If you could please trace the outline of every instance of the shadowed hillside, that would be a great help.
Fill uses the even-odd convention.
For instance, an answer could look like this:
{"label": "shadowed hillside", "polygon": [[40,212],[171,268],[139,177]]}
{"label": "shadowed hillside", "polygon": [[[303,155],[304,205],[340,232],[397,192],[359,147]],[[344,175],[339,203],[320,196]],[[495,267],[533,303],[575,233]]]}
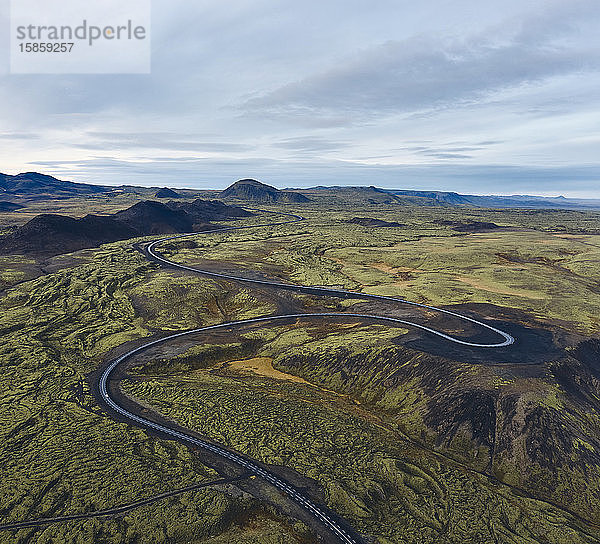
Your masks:
{"label": "shadowed hillside", "polygon": [[79,219],[53,214],[40,214],[0,240],[0,253],[35,254],[50,256],[96,246],[105,243],[134,237],[139,235],[135,229],[110,217],[89,215]]}
{"label": "shadowed hillside", "polygon": [[240,208],[228,206],[220,202],[196,200],[190,203],[172,203],[165,204],[154,201],[142,201],[111,216],[88,215],[80,219],[54,214],[41,214],[0,239],[0,254],[30,254],[44,256],[50,256],[93,247],[105,243],[153,234],[171,234],[207,230],[213,227],[208,221],[248,216],[253,214]]}
{"label": "shadowed hillside", "polygon": [[165,187],[160,189],[155,193],[155,197],[158,198],[181,198],[181,195],[175,191],[169,188]]}
{"label": "shadowed hillside", "polygon": [[219,198],[227,199],[232,198],[243,200],[247,200],[265,203],[300,203],[309,202],[310,199],[299,193],[288,191],[282,191],[271,186],[262,183],[252,179],[242,179],[233,184],[219,194]]}
{"label": "shadowed hillside", "polygon": [[180,210],[175,210],[159,202],[151,201],[144,201],[138,203],[127,209],[114,214],[115,219],[131,227],[141,235],[146,234],[157,234],[168,233],[189,232],[193,230],[193,220],[188,214]]}
{"label": "shadowed hillside", "polygon": [[7,201],[0,201],[0,212],[10,212],[15,211],[19,209],[22,209],[24,206],[14,203]]}
{"label": "shadowed hillside", "polygon": [[217,200],[209,200],[197,199],[191,202],[169,202],[165,205],[174,210],[180,210],[188,214],[195,222],[210,221],[216,221],[229,219],[235,217],[250,217],[252,213],[240,207],[234,206],[229,206]]}
{"label": "shadowed hillside", "polygon": [[59,180],[51,176],[33,172],[19,174],[14,176],[4,174],[0,174],[0,191],[6,194],[24,196],[41,195],[64,196],[69,196],[104,193],[111,189],[106,187],[88,184],[68,182]]}

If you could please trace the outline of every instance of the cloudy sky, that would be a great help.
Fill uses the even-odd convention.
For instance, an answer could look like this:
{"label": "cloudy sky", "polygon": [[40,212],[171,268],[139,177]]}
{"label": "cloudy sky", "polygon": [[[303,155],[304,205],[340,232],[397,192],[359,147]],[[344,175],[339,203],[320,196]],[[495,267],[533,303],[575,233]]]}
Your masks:
{"label": "cloudy sky", "polygon": [[[36,170],[67,179],[113,184],[166,185],[177,187],[221,188],[242,177],[253,177],[280,187],[303,187],[319,185],[375,185],[388,188],[435,189],[481,194],[546,194],[600,198],[600,2],[596,0],[363,0],[198,0],[154,0],[153,9],[151,75],[9,75],[8,35],[2,33],[0,75],[0,171],[7,173]],[[8,0],[0,0],[0,23],[8,27]]]}

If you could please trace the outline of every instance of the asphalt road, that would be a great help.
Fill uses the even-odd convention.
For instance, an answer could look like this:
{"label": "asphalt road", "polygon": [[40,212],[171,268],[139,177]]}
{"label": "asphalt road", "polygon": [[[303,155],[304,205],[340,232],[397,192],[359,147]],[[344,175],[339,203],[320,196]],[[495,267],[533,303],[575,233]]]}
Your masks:
{"label": "asphalt road", "polygon": [[[157,248],[166,241],[199,235],[203,233],[190,233],[166,237],[155,241],[147,246],[146,251],[149,258],[164,265],[216,278],[258,285],[262,285],[311,294],[349,298],[385,300],[432,310],[464,320],[494,332],[501,337],[501,341],[494,343],[475,343],[460,339],[431,328],[412,322],[384,316],[354,313],[319,313],[267,316],[253,319],[229,322],[195,329],[175,334],[149,342],[122,355],[108,364],[99,379],[98,384],[101,397],[110,408],[137,426],[169,435],[180,442],[205,449],[232,462],[267,482],[284,493],[307,512],[336,538],[338,542],[345,544],[358,544],[363,542],[362,538],[351,529],[335,514],[327,508],[317,504],[289,483],[257,462],[211,441],[204,440],[153,421],[131,412],[116,402],[110,395],[108,384],[118,367],[136,355],[156,345],[168,342],[174,339],[204,331],[223,329],[242,325],[294,318],[305,318],[352,317],[363,320],[374,320],[414,327],[452,342],[466,346],[484,348],[500,348],[511,344],[515,341],[511,335],[479,320],[440,308],[396,298],[326,288],[296,285],[272,281],[246,278],[198,269],[170,261],[160,254]],[[291,220],[248,227],[226,227],[205,232],[204,234],[287,224],[304,220],[300,215],[286,214]]]}
{"label": "asphalt road", "polygon": [[344,544],[357,544],[363,541],[340,525],[333,514],[326,509],[317,505],[287,482],[250,459],[215,443],[200,439],[185,433],[178,431],[135,414],[120,406],[109,394],[108,383],[112,375],[120,365],[146,349],[188,335],[204,331],[228,328],[233,326],[277,319],[283,319],[289,316],[276,316],[242,321],[230,322],[196,329],[176,334],[150,342],[128,352],[111,362],[101,375],[99,381],[99,391],[106,404],[116,412],[141,427],[169,435],[181,442],[208,450],[238,465],[247,471],[263,479],[284,493],[306,510],[333,534]]}
{"label": "asphalt road", "polygon": [[124,514],[135,509],[175,496],[185,493],[205,488],[234,483],[248,478],[248,473],[241,476],[216,480],[192,485],[136,501],[132,503],[98,511],[50,518],[45,518],[12,523],[0,525],[0,530],[16,530],[24,528],[37,527],[57,523],[62,523],[102,517],[109,517]]}
{"label": "asphalt road", "polygon": [[[423,330],[455,343],[472,347],[489,348],[499,348],[513,344],[515,340],[510,334],[483,322],[458,313],[428,305],[393,297],[354,292],[345,290],[289,284],[275,281],[252,279],[198,269],[168,260],[157,251],[157,247],[167,241],[193,236],[197,236],[202,233],[190,233],[166,237],[155,241],[148,245],[146,249],[147,255],[153,260],[162,264],[212,277],[257,285],[263,285],[292,291],[325,296],[371,300],[384,300],[431,310],[470,322],[494,332],[503,338],[502,342],[492,343],[475,343],[462,340],[416,323],[373,315],[357,315],[357,317],[366,317],[388,321],[393,321]],[[204,232],[209,233],[243,230],[250,228],[281,225],[303,221],[303,217],[293,214],[280,214],[291,216],[292,220],[249,227],[226,227]]]}

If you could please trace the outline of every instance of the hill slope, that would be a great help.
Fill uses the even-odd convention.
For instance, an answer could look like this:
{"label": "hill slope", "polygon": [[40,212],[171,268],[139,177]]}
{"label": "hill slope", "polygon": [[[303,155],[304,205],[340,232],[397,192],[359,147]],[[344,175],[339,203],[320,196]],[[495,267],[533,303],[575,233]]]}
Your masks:
{"label": "hill slope", "polygon": [[175,191],[169,188],[165,187],[160,189],[155,193],[155,197],[158,198],[181,198],[181,195]]}
{"label": "hill slope", "polygon": [[271,186],[262,183],[252,179],[242,179],[233,184],[219,194],[219,198],[227,199],[232,198],[243,200],[249,200],[257,202],[272,203],[302,203],[311,201],[307,197],[299,193],[288,191],[282,191]]}
{"label": "hill slope", "polygon": [[24,208],[24,206],[14,203],[7,201],[0,201],[0,212],[11,212],[20,209]]}
{"label": "hill slope", "polygon": [[13,176],[4,174],[0,174],[0,189],[3,193],[12,195],[27,196],[45,195],[54,196],[70,196],[103,193],[112,190],[107,187],[87,184],[62,181],[50,176],[34,172],[28,172]]}
{"label": "hill slope", "polygon": [[238,206],[229,206],[217,200],[209,200],[197,199],[191,202],[167,202],[166,204],[170,209],[183,211],[189,215],[195,223],[206,221],[215,221],[224,220],[236,217],[250,217],[252,213]]}
{"label": "hill slope", "polygon": [[38,215],[23,226],[0,238],[0,254],[31,254],[43,256],[50,256],[93,247],[106,243],[147,235],[180,233],[206,230],[213,227],[208,220],[241,217],[252,214],[240,208],[230,207],[224,204],[198,200],[192,203],[171,203],[170,206],[154,201],[142,201],[111,216],[102,216],[88,215],[80,219],[53,214]]}
{"label": "hill slope", "polygon": [[192,231],[194,222],[190,216],[183,211],[172,209],[164,204],[154,201],[142,201],[125,210],[113,214],[115,219],[129,226],[141,235],[154,234],[186,232]]}
{"label": "hill slope", "polygon": [[24,225],[0,239],[0,253],[36,254],[47,256],[74,251],[99,245],[105,243],[134,237],[139,235],[136,230],[110,217],[88,215],[80,219],[75,219],[70,217],[52,214],[41,214],[32,219]]}

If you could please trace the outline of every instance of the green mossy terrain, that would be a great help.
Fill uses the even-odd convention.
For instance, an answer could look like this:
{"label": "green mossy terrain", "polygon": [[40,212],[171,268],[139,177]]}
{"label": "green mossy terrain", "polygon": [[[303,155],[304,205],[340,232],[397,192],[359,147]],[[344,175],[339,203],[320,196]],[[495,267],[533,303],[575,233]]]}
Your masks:
{"label": "green mossy terrain", "polygon": [[[205,234],[183,243],[170,243],[164,253],[174,260],[253,275],[254,271],[291,282],[334,286],[437,304],[483,303],[519,310],[524,320],[536,320],[546,328],[593,338],[586,343],[573,341],[564,355],[531,368],[470,364],[412,350],[401,343],[409,331],[376,325],[302,324],[256,328],[219,344],[205,337],[164,359],[143,362],[123,384],[124,390],[172,419],[268,463],[290,467],[321,484],[326,502],[360,531],[381,543],[591,543],[600,541],[600,375],[596,339],[600,331],[600,217],[597,213],[364,206],[359,215],[400,222],[404,227],[369,228],[342,222],[357,215],[356,209],[331,209],[306,206],[297,209],[308,221],[241,232]],[[219,477],[198,455],[173,442],[157,439],[105,415],[94,402],[85,378],[123,344],[166,332],[291,310],[351,307],[355,303],[273,293],[156,267],[127,241],[39,263],[17,257],[2,257],[0,276],[0,365],[0,462],[3,468],[0,508],[2,522],[94,511]],[[0,533],[0,542],[167,542],[248,543],[311,542],[306,530],[274,515],[264,503],[215,488],[188,493],[133,511],[125,516]],[[226,363],[255,356],[270,357],[276,370],[305,379],[310,385],[232,370]],[[459,233],[440,221],[490,221],[505,228],[487,232]],[[235,224],[258,224],[267,218],[254,217]]]}
{"label": "green mossy terrain", "polygon": [[[300,284],[337,286],[369,293],[400,297],[436,305],[482,302],[526,310],[534,319],[567,321],[571,328],[586,334],[597,334],[600,329],[600,213],[556,211],[498,210],[478,211],[426,208],[395,208],[389,206],[371,209],[371,216],[402,223],[402,227],[376,228],[344,223],[354,212],[300,210],[309,222],[230,233],[220,233],[196,240],[196,247],[164,252],[168,257],[179,262],[203,264],[217,261],[239,270],[258,270]],[[504,228],[467,234],[455,231],[450,226],[439,223],[443,221],[491,221]]]}
{"label": "green mossy terrain", "polygon": [[[171,318],[158,312],[147,324],[133,307],[143,284],[163,281],[165,275],[127,243],[116,243],[88,253],[87,262],[16,286],[0,300],[1,361],[0,386],[0,459],[3,481],[0,491],[0,510],[2,523],[100,510],[208,480],[219,479],[218,474],[202,464],[201,459],[182,445],[149,437],[146,433],[108,418],[97,406],[87,386],[86,374],[96,369],[109,351],[128,341],[149,336],[155,319],[164,324],[166,330],[178,328],[182,316],[196,316],[195,299],[178,298],[176,290],[162,292],[163,307],[178,307]],[[288,535],[292,543],[296,537],[280,522],[262,517],[263,506],[253,500],[231,497],[214,488],[186,494],[136,510],[116,520],[99,519],[48,526],[44,528],[0,532],[0,543],[62,543],[205,542],[210,536],[227,531],[244,536],[244,522],[239,527],[236,521],[253,515],[252,535],[268,534],[273,542]],[[230,296],[236,305],[241,297],[229,294],[206,281],[203,301]],[[195,277],[186,288],[193,293],[198,286]],[[235,315],[235,308],[224,303],[226,310]],[[201,326],[203,321],[193,321],[192,325]]]}
{"label": "green mossy terrain", "polygon": [[[600,481],[597,457],[578,456],[576,450],[587,453],[598,448],[598,429],[578,429],[582,437],[576,445],[555,443],[555,467],[543,466],[544,455],[530,466],[520,467],[518,455],[527,451],[504,453],[499,446],[490,461],[491,440],[477,411],[465,413],[461,419],[459,395],[496,395],[499,407],[518,386],[518,377],[501,387],[489,367],[454,363],[395,346],[393,340],[404,332],[378,326],[343,328],[319,326],[271,329],[244,333],[238,342],[223,347],[221,358],[217,356],[219,346],[203,343],[168,360],[155,359],[135,368],[133,378],[122,384],[126,393],[151,405],[168,418],[270,464],[288,466],[322,484],[329,504],[364,534],[374,535],[378,542],[595,542],[600,534],[548,503],[555,502],[592,520],[597,520],[598,488],[592,483]],[[256,356],[272,358],[276,369],[312,382],[311,386],[233,370],[226,362]],[[530,393],[523,403],[539,405],[556,387],[541,380],[536,394]],[[559,429],[563,421],[552,421],[553,407],[547,415],[546,430]],[[509,446],[538,438],[523,432]],[[499,408],[492,424],[507,415]],[[436,427],[449,419],[450,431]],[[506,465],[512,467],[512,475],[500,473]],[[508,384],[508,390],[499,395],[495,390]],[[432,405],[432,398],[447,403],[442,406]],[[498,441],[513,438],[498,432]],[[478,385],[465,391],[465,381]],[[448,442],[435,444],[445,434]],[[542,479],[552,485],[544,489]]]}

